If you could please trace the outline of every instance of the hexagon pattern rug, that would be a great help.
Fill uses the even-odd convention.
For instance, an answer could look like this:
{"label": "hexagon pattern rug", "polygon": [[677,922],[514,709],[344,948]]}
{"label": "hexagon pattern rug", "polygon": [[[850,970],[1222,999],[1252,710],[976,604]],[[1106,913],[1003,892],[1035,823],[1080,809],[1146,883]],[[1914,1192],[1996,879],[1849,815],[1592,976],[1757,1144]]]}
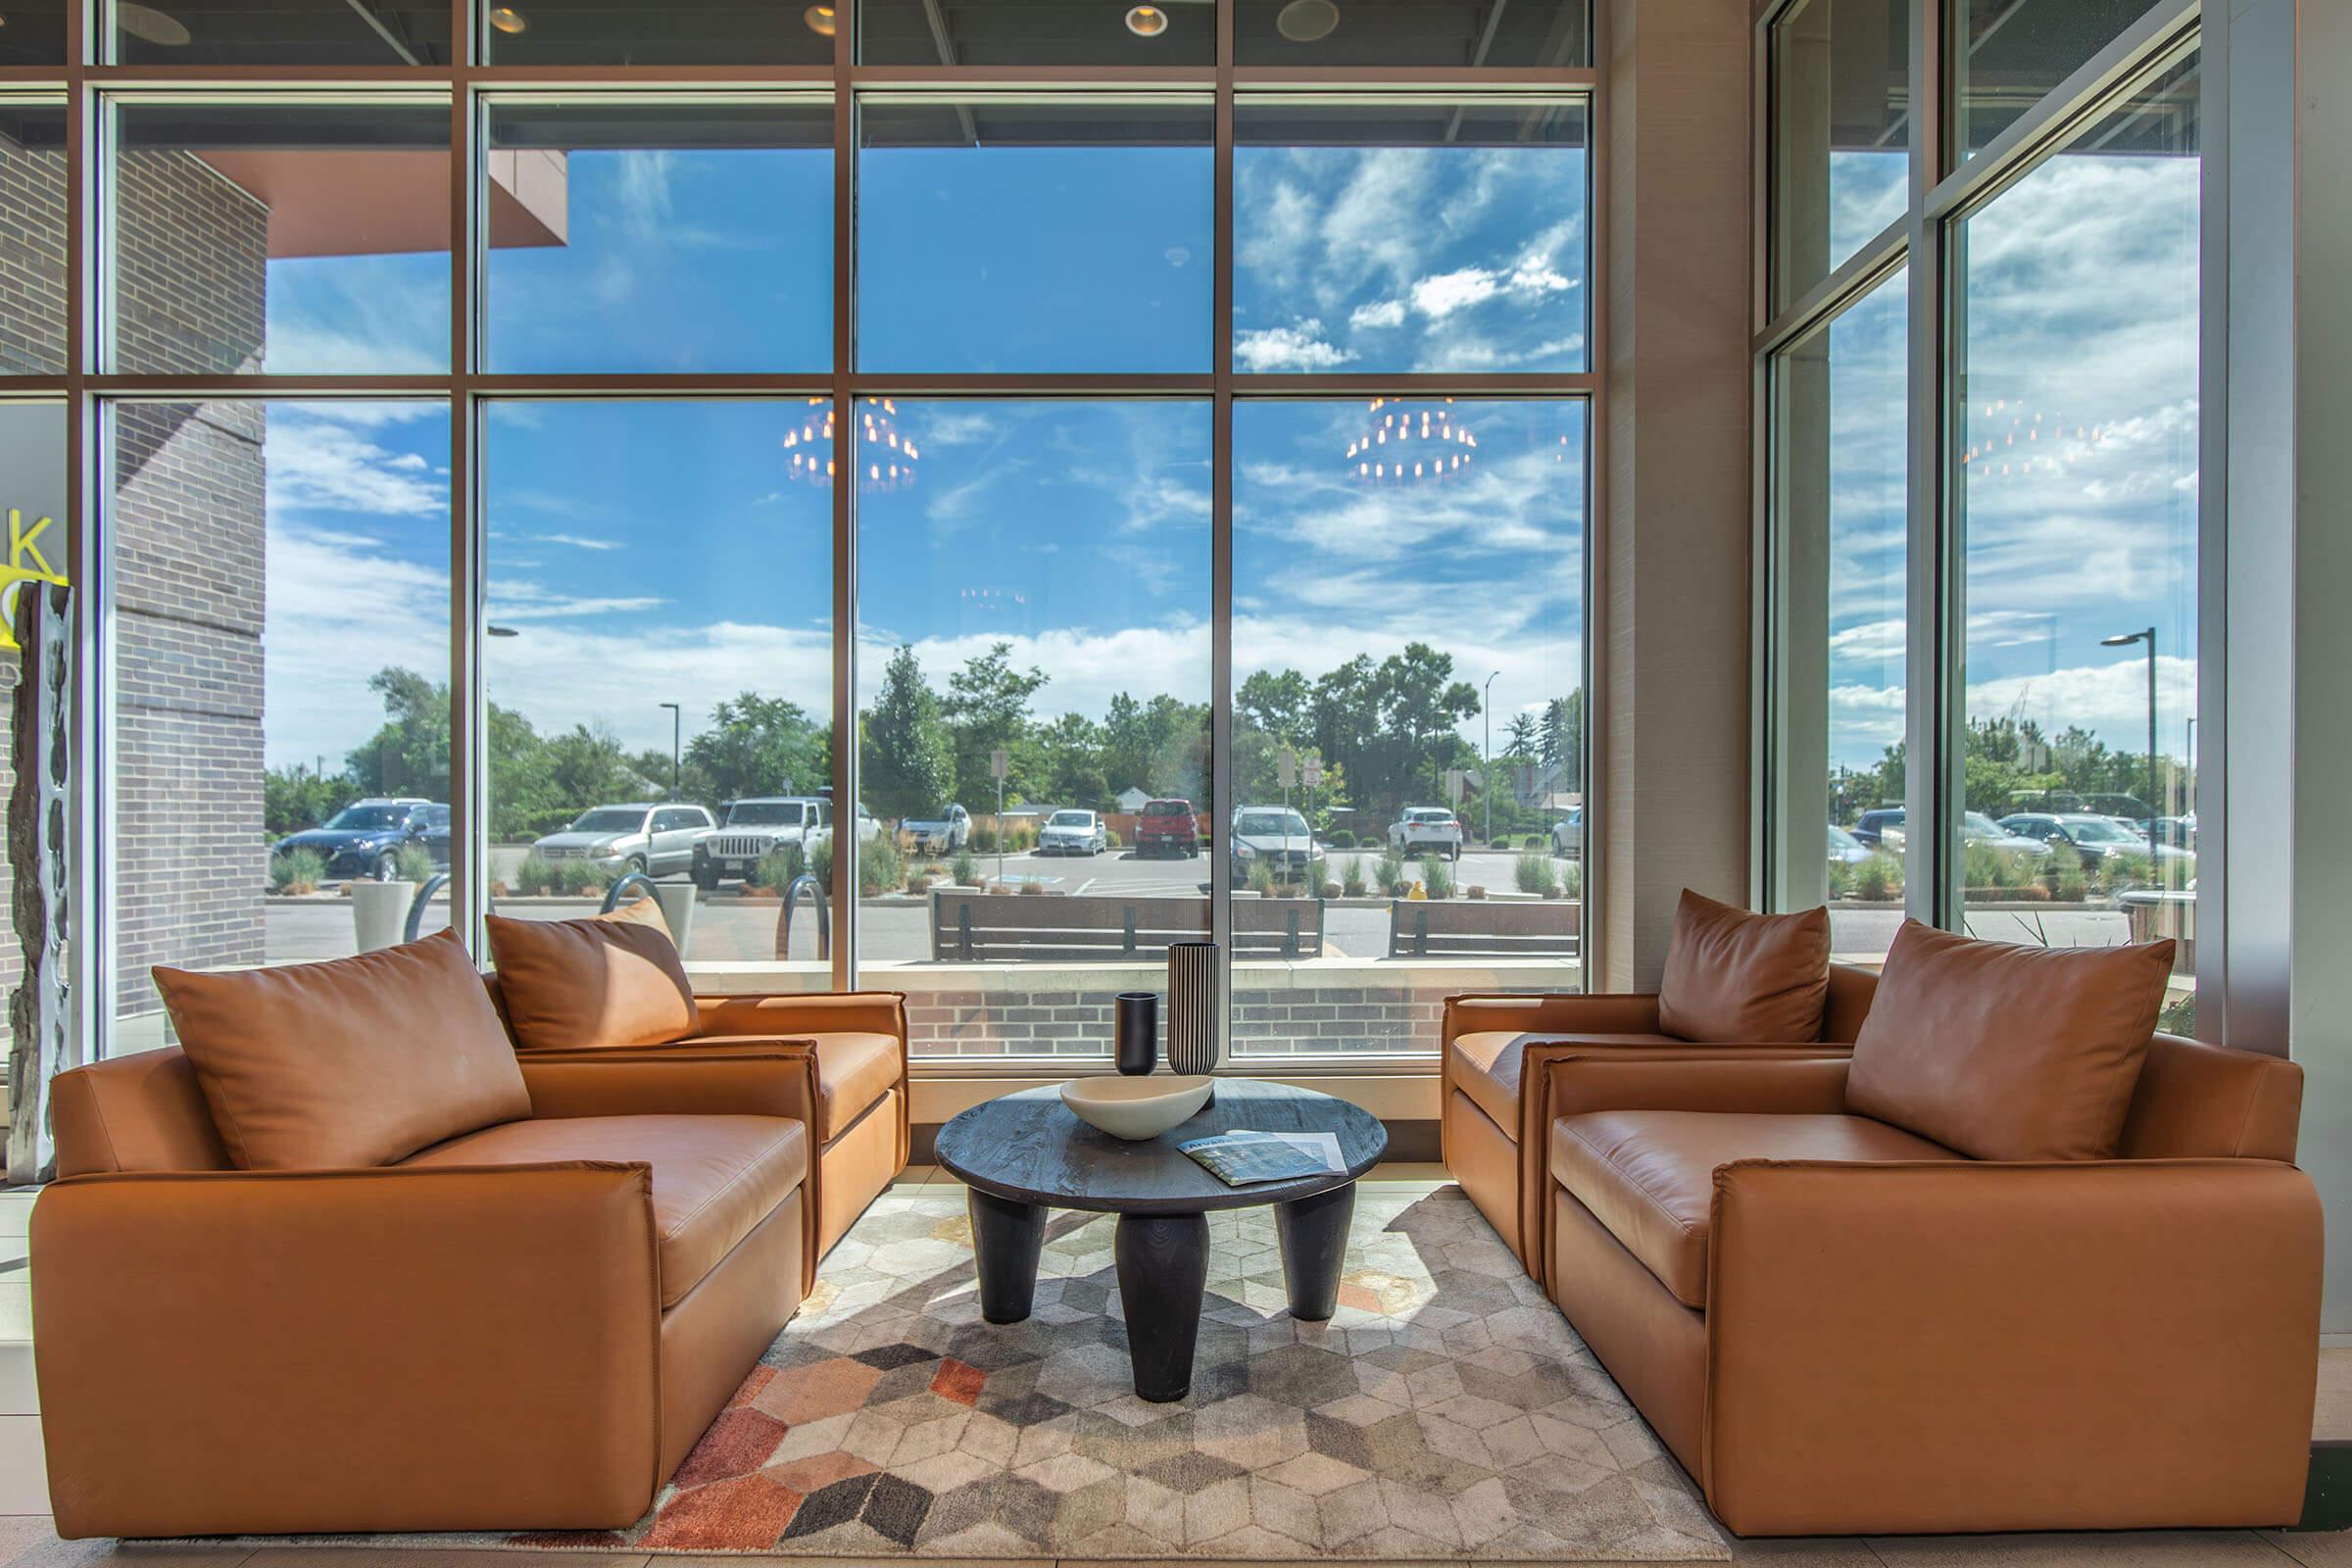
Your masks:
{"label": "hexagon pattern rug", "polygon": [[1134,1396],[1112,1257],[1113,1217],[1060,1211],[1051,1217],[1031,1319],[1003,1327],[979,1319],[963,1190],[956,1185],[901,1186],[882,1197],[825,1261],[815,1291],[637,1526],[618,1533],[366,1538],[370,1544],[959,1558],[1729,1560],[1727,1544],[1679,1467],[1458,1188],[1360,1187],[1338,1310],[1324,1325],[1291,1319],[1269,1208],[1211,1213],[1207,1295],[1189,1397],[1160,1405]]}

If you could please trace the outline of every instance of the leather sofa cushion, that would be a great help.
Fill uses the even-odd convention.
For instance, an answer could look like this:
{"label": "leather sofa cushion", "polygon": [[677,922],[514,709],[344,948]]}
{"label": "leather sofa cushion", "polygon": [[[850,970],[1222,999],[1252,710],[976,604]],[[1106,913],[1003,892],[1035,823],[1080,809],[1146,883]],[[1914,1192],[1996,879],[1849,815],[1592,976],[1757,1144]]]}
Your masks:
{"label": "leather sofa cushion", "polygon": [[896,1036],[854,1031],[814,1033],[818,1072],[818,1138],[827,1144],[844,1132],[903,1079],[902,1044]]}
{"label": "leather sofa cushion", "polygon": [[586,1161],[647,1164],[651,1170],[651,1195],[663,1308],[681,1299],[806,1179],[809,1145],[801,1122],[778,1117],[700,1114],[559,1118],[511,1122],[440,1144],[401,1163],[414,1166],[501,1166]]}
{"label": "leather sofa cushion", "polygon": [[1871,1010],[1854,1045],[1847,1088],[1848,1109],[1891,1123],[1981,1159],[2014,1161],[2099,1159],[2115,1155],[2172,970],[2175,945],[2167,941],[2100,949],[2049,949],[1978,941],[1905,920],[1890,948]]}
{"label": "leather sofa cushion", "polygon": [[561,921],[535,921],[487,916],[485,922],[506,1016],[516,1043],[526,1049],[625,1048],[675,1041],[695,1032],[698,1016],[691,986],[655,900],[648,898],[605,915]]}
{"label": "leather sofa cushion", "polygon": [[385,1165],[442,1140],[530,1114],[529,1097],[510,1044],[466,952],[452,931],[416,942],[330,962],[207,973],[157,967],[153,974],[230,1162],[246,1169],[348,1168]]}
{"label": "leather sofa cushion", "polygon": [[1649,1110],[1590,1112],[1555,1119],[1548,1152],[1553,1180],[1578,1200],[1684,1304],[1704,1310],[1714,1174],[1718,1167],[1743,1158],[1846,1162],[1953,1161],[1962,1157],[1946,1148],[1862,1116],[1828,1114],[1762,1114]]}
{"label": "leather sofa cushion", "polygon": [[1689,1042],[1793,1043],[1820,1040],[1829,990],[1830,927],[1826,906],[1794,914],[1764,915],[1722,904],[1686,889],[1678,903],[1659,997],[1661,1028]]}
{"label": "leather sofa cushion", "polygon": [[1672,1035],[1637,1033],[1576,1035],[1504,1031],[1475,1031],[1458,1036],[1449,1044],[1452,1084],[1513,1140],[1517,1142],[1524,1052],[1528,1044],[1588,1044],[1595,1046],[1672,1046],[1684,1043]]}

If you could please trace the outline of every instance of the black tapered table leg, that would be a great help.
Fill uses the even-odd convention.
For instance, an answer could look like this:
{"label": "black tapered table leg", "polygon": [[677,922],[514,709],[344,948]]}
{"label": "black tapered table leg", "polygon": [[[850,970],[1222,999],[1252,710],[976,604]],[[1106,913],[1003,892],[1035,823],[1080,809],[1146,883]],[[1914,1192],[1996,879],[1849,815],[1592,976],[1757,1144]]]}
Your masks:
{"label": "black tapered table leg", "polygon": [[1275,1225],[1288,1288],[1289,1310],[1296,1319],[1326,1321],[1334,1315],[1351,1217],[1355,1186],[1351,1182],[1312,1197],[1274,1205]]}
{"label": "black tapered table leg", "polygon": [[986,1322],[1001,1324],[1019,1322],[1030,1317],[1048,1212],[1044,1206],[1021,1203],[967,1187],[968,1214],[972,1231],[981,1313]]}
{"label": "black tapered table leg", "polygon": [[1114,1255],[1137,1396],[1147,1401],[1165,1402],[1183,1398],[1189,1390],[1203,1299],[1207,1260],[1207,1226],[1204,1214],[1120,1214],[1114,1240]]}

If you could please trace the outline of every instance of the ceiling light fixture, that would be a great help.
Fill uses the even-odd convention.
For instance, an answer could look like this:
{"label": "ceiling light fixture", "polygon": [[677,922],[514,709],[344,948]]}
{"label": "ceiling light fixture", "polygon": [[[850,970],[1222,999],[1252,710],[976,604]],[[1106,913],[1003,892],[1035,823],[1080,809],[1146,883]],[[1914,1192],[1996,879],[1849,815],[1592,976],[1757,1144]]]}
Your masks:
{"label": "ceiling light fixture", "polygon": [[153,8],[127,0],[121,0],[116,9],[117,24],[122,31],[144,42],[164,47],[183,47],[191,42],[190,30],[178,20]]}
{"label": "ceiling light fixture", "polygon": [[837,15],[833,6],[817,4],[808,6],[804,13],[804,22],[813,33],[829,38],[835,36],[838,29]]}
{"label": "ceiling light fixture", "polygon": [[[885,493],[908,488],[916,482],[919,455],[915,443],[899,432],[895,400],[868,398],[858,400],[857,443],[865,469],[858,475],[860,492]],[[834,427],[831,399],[809,397],[804,418],[781,437],[780,446],[788,453],[787,471],[790,478],[824,488],[832,485],[837,469],[833,449]]]}
{"label": "ceiling light fixture", "polygon": [[1293,42],[1305,43],[1320,41],[1336,29],[1340,21],[1340,10],[1333,0],[1292,0],[1276,16],[1276,28],[1284,38]]}
{"label": "ceiling light fixture", "polygon": [[1165,32],[1169,24],[1167,14],[1154,5],[1137,5],[1125,13],[1125,24],[1130,31],[1140,37],[1155,37]]}
{"label": "ceiling light fixture", "polygon": [[1451,397],[1417,406],[1399,399],[1378,398],[1370,401],[1368,421],[1363,434],[1347,447],[1346,467],[1351,478],[1372,486],[1458,479],[1472,464],[1478,444],[1475,434],[1454,421]]}
{"label": "ceiling light fixture", "polygon": [[516,9],[506,6],[490,8],[486,15],[486,20],[495,30],[511,35],[519,34],[527,30],[528,24],[527,19]]}

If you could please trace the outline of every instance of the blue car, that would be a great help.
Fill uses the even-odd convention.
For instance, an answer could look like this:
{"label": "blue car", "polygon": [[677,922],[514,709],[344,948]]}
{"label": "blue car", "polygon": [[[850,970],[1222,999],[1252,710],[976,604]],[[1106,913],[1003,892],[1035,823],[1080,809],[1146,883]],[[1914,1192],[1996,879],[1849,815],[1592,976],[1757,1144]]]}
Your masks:
{"label": "blue car", "polygon": [[417,799],[370,798],[353,802],[320,826],[290,835],[272,847],[272,858],[297,850],[308,850],[322,858],[328,877],[388,881],[398,877],[398,854],[410,845],[425,850],[437,869],[447,869],[450,844],[450,808]]}

